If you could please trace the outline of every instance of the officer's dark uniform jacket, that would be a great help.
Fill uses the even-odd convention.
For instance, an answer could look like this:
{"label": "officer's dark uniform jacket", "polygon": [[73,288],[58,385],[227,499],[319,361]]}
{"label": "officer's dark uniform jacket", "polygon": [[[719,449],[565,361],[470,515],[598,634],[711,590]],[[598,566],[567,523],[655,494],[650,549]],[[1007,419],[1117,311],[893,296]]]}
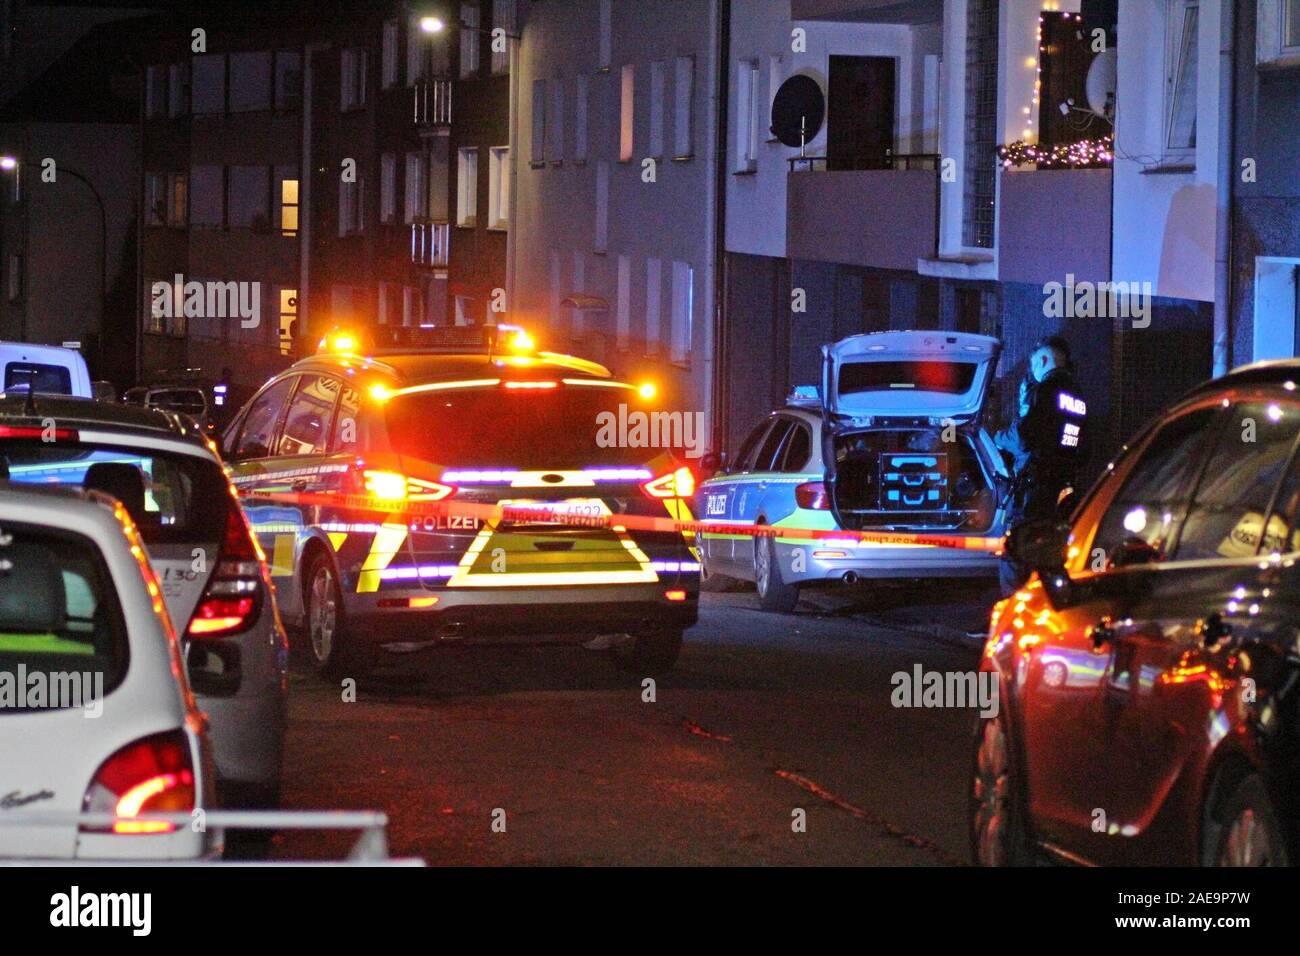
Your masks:
{"label": "officer's dark uniform jacket", "polygon": [[1013,426],[1025,455],[1023,465],[1017,473],[1013,487],[1012,520],[1053,516],[1061,491],[1074,484],[1087,429],[1087,407],[1073,376],[1066,368],[1055,368],[1033,389],[1028,413]]}

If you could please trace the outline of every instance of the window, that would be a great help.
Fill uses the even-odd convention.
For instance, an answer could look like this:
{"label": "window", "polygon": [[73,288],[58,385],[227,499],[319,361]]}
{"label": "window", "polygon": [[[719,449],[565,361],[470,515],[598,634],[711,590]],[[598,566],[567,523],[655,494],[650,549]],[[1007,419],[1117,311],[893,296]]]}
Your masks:
{"label": "window", "polygon": [[1169,59],[1167,109],[1167,136],[1166,147],[1171,151],[1187,152],[1195,149],[1196,141],[1199,6],[1195,3],[1177,0],[1172,4],[1170,22],[1171,54]]}
{"label": "window", "polygon": [[300,54],[295,51],[278,51],[275,58],[275,105],[277,109],[284,110],[295,109],[301,106],[302,96],[302,75]]}
{"label": "window", "polygon": [[474,297],[467,295],[456,295],[454,299],[454,322],[458,326],[474,325]]}
{"label": "window", "polygon": [[489,208],[488,229],[507,229],[509,221],[509,147],[492,147],[489,151]]}
{"label": "window", "polygon": [[[771,108],[784,77],[783,59],[781,55],[768,55],[768,86],[763,115],[768,118],[771,114]],[[767,127],[763,135],[764,140],[768,142],[778,142],[775,134],[771,131],[770,124],[762,124]]]}
{"label": "window", "polygon": [[229,58],[229,111],[242,112],[270,109],[272,96],[272,55],[269,51],[233,53]]}
{"label": "window", "polygon": [[770,420],[764,420],[750,432],[743,441],[735,458],[734,473],[744,473],[750,470],[758,446],[763,437],[768,431],[772,423]]}
{"label": "window", "polygon": [[334,405],[340,386],[338,381],[322,375],[304,375],[299,378],[299,385],[288,407],[277,451],[277,456],[303,456],[324,452]]}
{"label": "window", "polygon": [[193,57],[191,63],[192,84],[191,89],[191,109],[194,114],[213,114],[225,112],[225,57],[220,55],[203,55]]}
{"label": "window", "polygon": [[599,55],[598,68],[602,70],[608,70],[612,63],[612,0],[599,0]]}
{"label": "window", "polygon": [[538,79],[533,81],[532,110],[532,132],[530,158],[530,163],[534,168],[544,165],[545,161],[546,137],[546,111],[547,107],[546,84],[545,79]]}
{"label": "window", "polygon": [[633,64],[627,64],[621,70],[620,122],[620,138],[619,159],[622,163],[632,161],[634,148],[635,100],[635,68]]}
{"label": "window", "polygon": [[663,61],[655,61],[651,63],[650,78],[650,125],[648,154],[657,159],[662,158],[664,150],[664,125],[666,65]]}
{"label": "window", "polygon": [[183,115],[187,112],[189,96],[189,68],[187,63],[171,64],[168,68],[168,116],[175,117]]}
{"label": "window", "polygon": [[406,33],[407,39],[406,56],[406,81],[408,86],[413,86],[421,79],[425,77],[426,66],[428,62],[427,47],[430,40],[419,27],[419,17],[408,20]]}
{"label": "window", "polygon": [[477,3],[466,3],[461,5],[460,54],[460,69],[459,74],[461,78],[470,78],[479,72],[481,35],[479,32],[481,21],[480,9]]}
{"label": "window", "polygon": [[358,47],[342,49],[340,56],[340,79],[341,83],[340,106],[342,112],[361,108],[365,105],[366,91],[366,49]]}
{"label": "window", "polygon": [[674,158],[681,160],[693,157],[694,123],[693,99],[694,95],[694,56],[681,56],[676,59],[675,70],[674,143]]}
{"label": "window", "polygon": [[627,349],[630,340],[631,290],[631,261],[628,255],[619,255],[617,265],[616,318],[616,348]]}
{"label": "window", "polygon": [[276,382],[264,391],[254,400],[243,422],[235,454],[236,460],[267,457],[271,454],[271,445],[280,415],[297,376]]}
{"label": "window", "polygon": [[278,202],[279,220],[277,224],[283,236],[296,236],[299,228],[299,182],[296,169],[291,166],[281,166],[275,168],[276,184],[276,194]]}
{"label": "window", "polygon": [[145,183],[145,221],[147,225],[165,225],[167,217],[167,175],[162,173],[147,173]]}
{"label": "window", "polygon": [[382,27],[381,85],[381,89],[388,89],[396,85],[398,78],[398,25],[396,20],[386,20]]}
{"label": "window", "polygon": [[744,60],[739,63],[737,81],[736,151],[735,172],[751,172],[756,170],[759,122],[758,107],[758,60]]}
{"label": "window", "polygon": [[478,148],[463,148],[458,150],[457,165],[457,225],[463,227],[472,227],[476,224],[477,202],[477,180]]}
{"label": "window", "polygon": [[396,211],[396,190],[397,168],[396,155],[392,153],[383,153],[381,157],[381,178],[380,219],[381,223],[389,223],[394,220]]}
{"label": "window", "polygon": [[146,116],[151,118],[164,115],[167,90],[167,79],[166,68],[162,66],[149,66],[146,71],[146,86],[145,109]]}
{"label": "window", "polygon": [[694,293],[693,280],[693,269],[687,262],[673,262],[672,273],[672,321],[670,351],[671,361],[678,363],[688,363],[692,346]]}
{"label": "window", "polygon": [[776,458],[783,442],[793,425],[791,420],[779,417],[774,422],[763,443],[754,459],[753,464],[750,470],[756,472],[765,472],[774,470]]}
{"label": "window", "polygon": [[573,159],[576,164],[585,164],[588,157],[588,117],[589,77],[585,74],[580,74],[575,77],[574,128],[574,142]]}
{"label": "window", "polygon": [[215,164],[191,167],[190,225],[217,227],[224,225],[224,168]]}
{"label": "window", "polygon": [[340,388],[338,408],[334,418],[332,450],[336,453],[357,451],[362,445],[358,430],[357,418],[361,401],[360,393],[345,382]]}
{"label": "window", "polygon": [[564,91],[563,80],[558,77],[551,82],[551,95],[552,105],[548,133],[550,144],[548,151],[552,163],[559,165],[563,160],[564,148]]}
{"label": "window", "polygon": [[269,168],[264,166],[231,166],[228,170],[228,197],[227,201],[228,225],[234,227],[258,229],[264,231],[269,229]]}
{"label": "window", "polygon": [[594,251],[598,253],[603,253],[607,250],[608,240],[609,208],[609,184],[610,170],[609,163],[605,161],[598,161],[597,165],[596,188],[596,211]]}
{"label": "window", "polygon": [[798,473],[803,471],[807,466],[811,452],[811,433],[807,426],[801,423],[796,423],[789,435],[777,469],[785,473]]}
{"label": "window", "polygon": [[1283,21],[1283,46],[1288,49],[1300,49],[1300,0],[1284,0]]}
{"label": "window", "polygon": [[503,74],[509,72],[510,54],[510,36],[517,33],[516,12],[516,0],[493,0],[493,31],[502,30],[506,36],[502,39],[497,39],[502,35],[498,34],[492,38],[491,69],[493,74]]}
{"label": "window", "polygon": [[166,223],[169,227],[184,228],[188,223],[188,177],[183,173],[175,173],[167,175],[167,200]]}
{"label": "window", "polygon": [[339,192],[338,233],[341,237],[360,233],[363,229],[363,180],[359,177],[353,181],[339,181]]}
{"label": "window", "polygon": [[423,218],[424,214],[424,160],[422,154],[413,151],[406,154],[405,163],[404,221],[409,224]]}
{"label": "window", "polygon": [[661,335],[662,262],[657,258],[650,258],[646,263],[645,328],[645,337],[646,355],[658,354]]}
{"label": "window", "polygon": [[423,323],[423,302],[419,289],[404,285],[403,290],[402,313],[404,326],[417,326]]}
{"label": "window", "polygon": [[1145,447],[1121,489],[1107,507],[1091,544],[1090,554],[1101,549],[1110,567],[1163,559],[1167,547],[1177,535],[1192,481],[1202,457],[1206,433],[1211,427],[1219,408],[1208,408],[1184,414],[1162,425]]}
{"label": "window", "polygon": [[1262,532],[1266,551],[1280,551],[1285,545],[1275,522],[1264,533],[1264,521],[1271,497],[1286,467],[1300,424],[1300,408],[1290,403],[1240,403],[1229,412],[1194,494],[1173,556],[1177,560],[1250,557],[1258,552]]}
{"label": "window", "polygon": [[279,350],[282,355],[291,355],[293,348],[293,342],[296,332],[298,306],[297,290],[277,287],[276,291],[278,306],[278,328]]}

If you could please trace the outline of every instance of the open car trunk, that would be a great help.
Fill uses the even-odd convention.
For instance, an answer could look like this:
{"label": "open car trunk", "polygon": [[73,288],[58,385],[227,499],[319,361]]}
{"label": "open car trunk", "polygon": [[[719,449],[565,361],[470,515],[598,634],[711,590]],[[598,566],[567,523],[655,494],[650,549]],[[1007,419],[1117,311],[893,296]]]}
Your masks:
{"label": "open car trunk", "polygon": [[981,453],[979,419],[1000,349],[997,339],[964,333],[898,331],[854,336],[823,348],[823,411],[828,425],[825,432],[826,483],[833,512],[842,529],[985,533],[995,524],[1001,490],[988,452]]}
{"label": "open car trunk", "polygon": [[850,530],[904,530],[982,534],[992,526],[999,502],[999,489],[994,474],[982,459],[969,432],[957,429],[954,441],[944,441],[944,426],[925,425],[910,427],[885,427],[842,432],[832,436],[834,462],[827,480],[832,507],[840,527]]}

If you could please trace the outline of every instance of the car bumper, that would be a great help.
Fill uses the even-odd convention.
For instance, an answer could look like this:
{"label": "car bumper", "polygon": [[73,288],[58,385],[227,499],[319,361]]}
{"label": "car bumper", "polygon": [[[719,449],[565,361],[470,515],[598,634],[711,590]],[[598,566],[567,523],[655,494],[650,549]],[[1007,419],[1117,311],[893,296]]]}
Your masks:
{"label": "car bumper", "polygon": [[[350,595],[345,602],[351,636],[376,644],[411,642],[446,643],[578,642],[599,635],[688,628],[698,620],[698,575],[685,580],[667,580],[637,585],[447,588],[431,593],[427,588],[387,589],[375,593]],[[379,605],[408,598],[423,599],[437,597],[436,606],[410,608]],[[665,592],[682,592],[683,600],[668,600]]]}
{"label": "car bumper", "polygon": [[999,560],[997,555],[985,551],[917,546],[897,547],[815,542],[782,543],[778,540],[776,549],[784,580],[788,585],[840,580],[850,573],[860,578],[946,578],[995,577],[998,572]]}

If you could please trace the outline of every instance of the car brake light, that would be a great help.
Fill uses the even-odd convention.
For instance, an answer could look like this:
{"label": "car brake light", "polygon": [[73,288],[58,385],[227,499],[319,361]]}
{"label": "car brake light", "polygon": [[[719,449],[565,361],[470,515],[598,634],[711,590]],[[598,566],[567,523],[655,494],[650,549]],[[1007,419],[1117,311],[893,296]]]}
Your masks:
{"label": "car brake light", "polygon": [[39,439],[45,441],[59,441],[77,441],[79,437],[78,431],[74,429],[54,428],[52,432],[41,426],[20,426],[0,425],[0,439]]}
{"label": "car brake light", "polygon": [[554,389],[558,387],[558,383],[554,381],[505,381],[504,388],[513,390],[524,389]]}
{"label": "car brake light", "polygon": [[130,821],[146,813],[190,813],[195,807],[195,784],[189,742],[182,731],[172,731],[141,739],[118,750],[98,768],[83,798],[83,812],[110,813],[122,818],[109,826],[81,826],[82,832],[110,832],[122,834],[154,834],[174,832],[175,824],[156,821]]}
{"label": "car brake light", "polygon": [[455,486],[442,483],[411,478],[397,472],[369,469],[365,469],[362,473],[366,493],[375,499],[385,501],[402,501],[408,498],[418,501],[438,501],[450,496],[457,491]]}
{"label": "car brake light", "polygon": [[262,588],[262,563],[243,512],[233,500],[228,507],[226,527],[214,572],[203,596],[194,609],[186,633],[191,637],[215,637],[232,635],[246,631],[257,619],[260,608]]}
{"label": "car brake light", "polygon": [[813,510],[830,510],[829,499],[824,482],[816,481],[797,485],[795,489],[795,496],[798,507]]}
{"label": "car brake light", "polygon": [[651,497],[663,499],[668,498],[685,498],[692,497],[695,492],[695,477],[689,468],[683,466],[670,473],[661,476],[643,484],[642,488],[645,493]]}

